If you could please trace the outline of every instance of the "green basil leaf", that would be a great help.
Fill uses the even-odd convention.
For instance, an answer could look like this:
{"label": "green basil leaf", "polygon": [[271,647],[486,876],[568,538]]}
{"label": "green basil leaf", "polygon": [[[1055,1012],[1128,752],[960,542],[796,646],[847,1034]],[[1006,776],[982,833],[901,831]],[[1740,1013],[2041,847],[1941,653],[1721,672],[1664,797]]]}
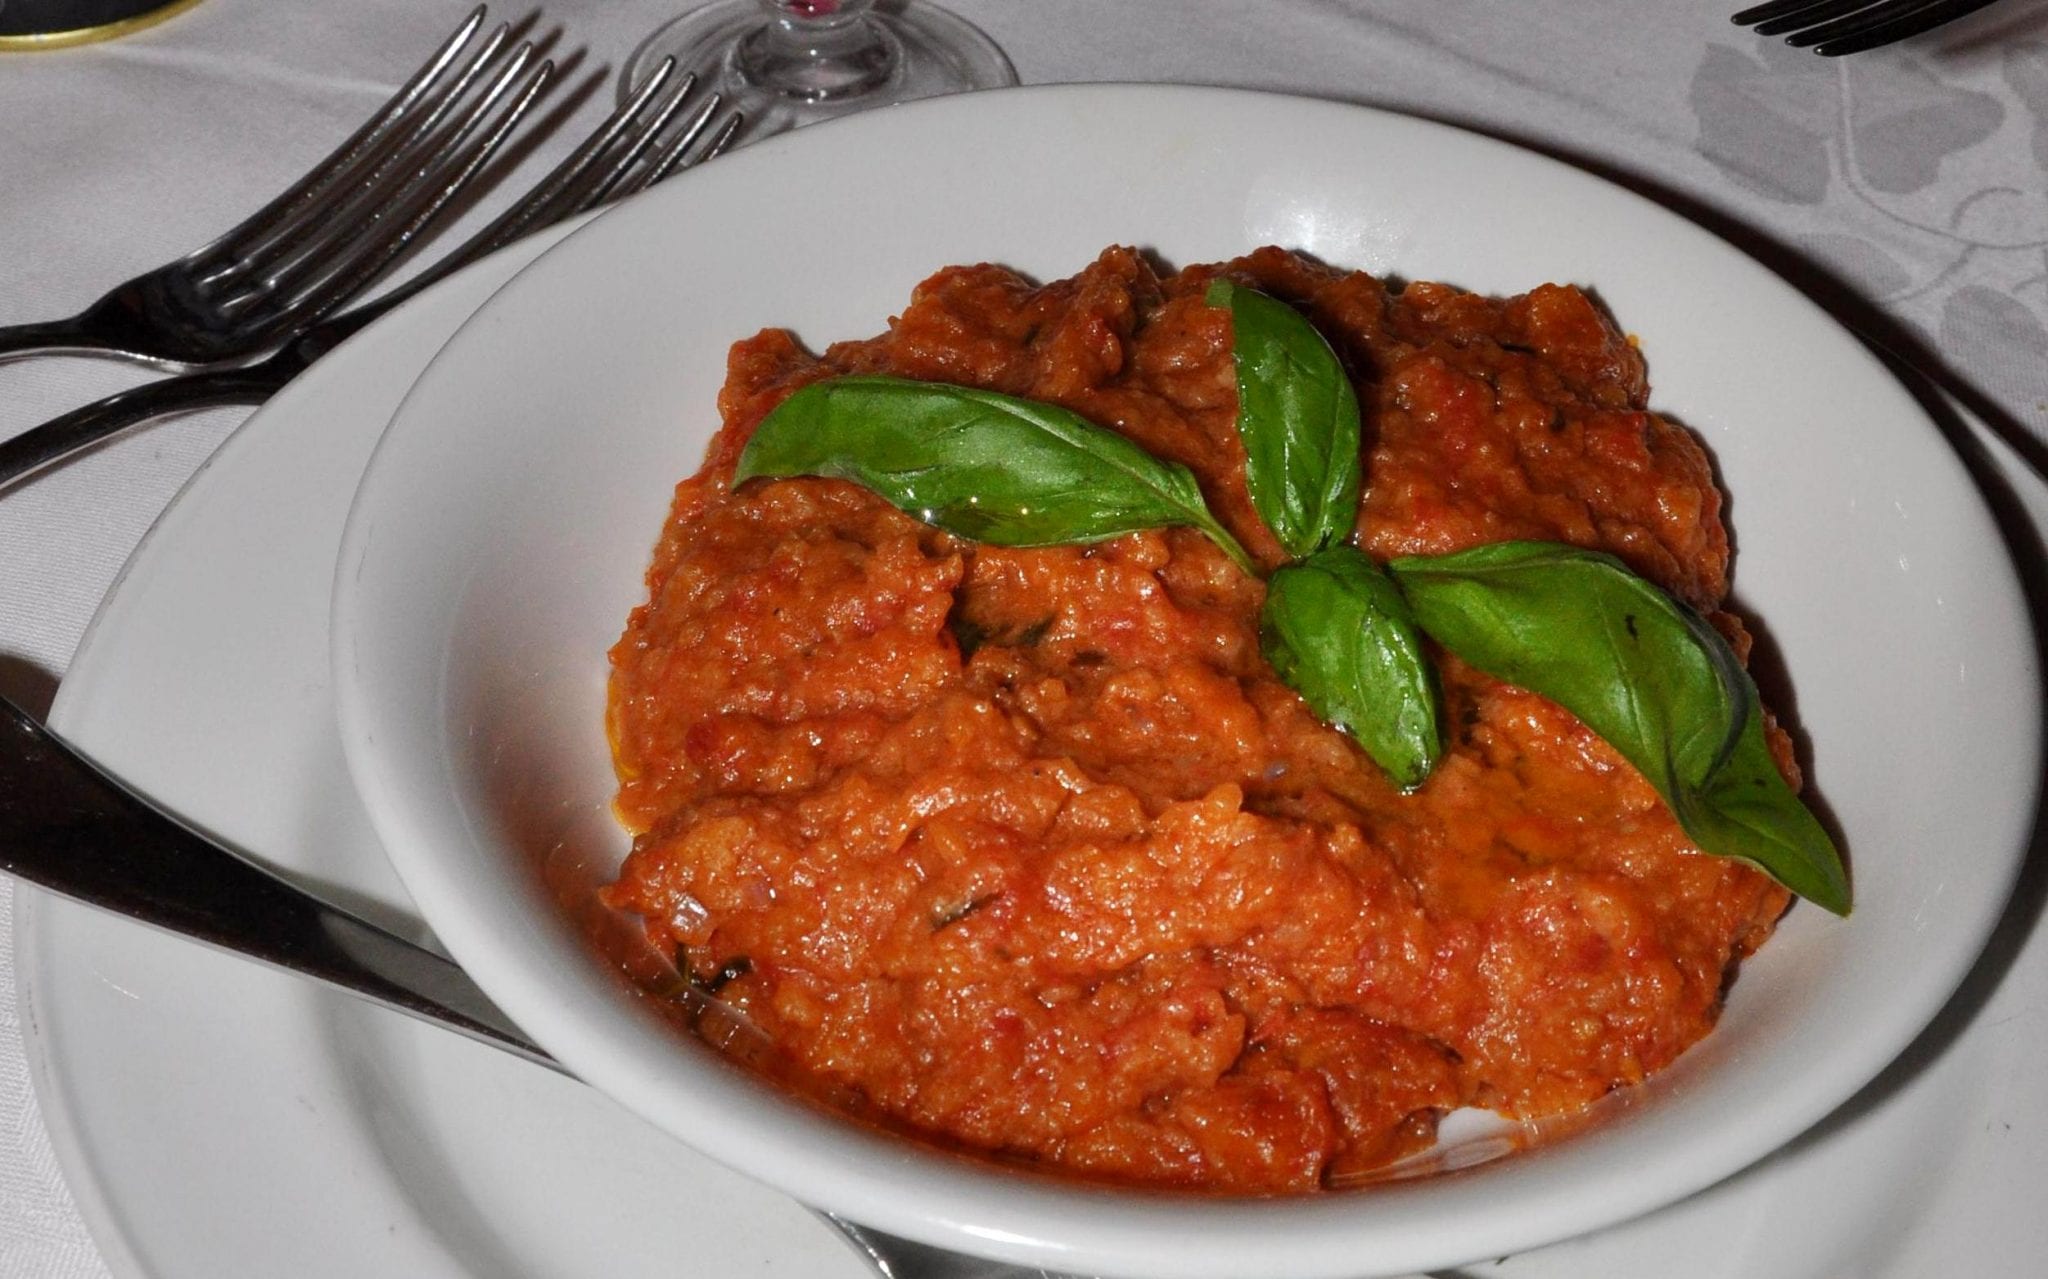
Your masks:
{"label": "green basil leaf", "polygon": [[1336,546],[1273,572],[1261,618],[1261,649],[1282,680],[1300,694],[1317,715],[1349,735],[1406,790],[1425,781],[1443,753],[1437,680],[1406,602],[1394,584],[1367,556],[1348,546]]}
{"label": "green basil leaf", "polygon": [[1292,559],[1347,540],[1357,520],[1361,461],[1360,409],[1352,384],[1331,346],[1298,310],[1266,295],[1219,278],[1209,286],[1205,301],[1231,310],[1233,329],[1233,352],[1239,399],[1238,428],[1246,453],[1246,481],[1251,503]]}
{"label": "green basil leaf", "polygon": [[1474,667],[1546,697],[1570,711],[1632,763],[1658,790],[1690,838],[1706,852],[1747,861],[1832,913],[1848,914],[1852,896],[1841,858],[1825,831],[1782,778],[1769,752],[1755,684],[1714,627],[1608,555],[1550,543],[1504,542],[1446,556],[1398,558],[1387,565],[1424,631]]}
{"label": "green basil leaf", "polygon": [[1742,731],[1726,761],[1699,787],[1678,792],[1680,824],[1702,849],[1749,861],[1801,896],[1840,916],[1851,910],[1851,891],[1841,859],[1824,829],[1786,784],[1768,745],[1761,706],[1752,685]]}
{"label": "green basil leaf", "polygon": [[968,387],[882,376],[846,376],[810,384],[787,398],[762,421],[738,460],[734,485],[759,476],[815,475],[844,479],[864,486],[914,517],[966,538],[1015,548],[1096,541],[1143,529],[1189,525],[1207,534],[1246,572],[1256,571],[1248,555],[1210,513],[1188,468],[1160,460],[1122,436],[1056,406]]}

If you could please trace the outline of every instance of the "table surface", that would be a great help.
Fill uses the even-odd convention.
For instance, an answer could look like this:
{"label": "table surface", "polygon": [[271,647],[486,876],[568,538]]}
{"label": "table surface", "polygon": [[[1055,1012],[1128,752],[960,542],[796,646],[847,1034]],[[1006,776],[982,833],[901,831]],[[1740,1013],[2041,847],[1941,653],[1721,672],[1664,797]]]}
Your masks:
{"label": "table surface", "polygon": [[[951,6],[1001,43],[1026,83],[1113,80],[1229,84],[1371,103],[1458,124],[1547,152],[1635,188],[1738,243],[1971,410],[2043,474],[2048,463],[2048,4],[2010,0],[1910,44],[1830,62],[1730,26],[1730,3],[1623,0],[1180,0],[1172,6],[1085,0],[956,0]],[[370,112],[473,1],[207,0],[163,24],[114,42],[0,59],[0,325],[72,314],[109,286],[207,240],[285,185]],[[193,413],[111,444],[0,498],[0,693],[44,711],[96,607],[148,526],[247,410]],[[63,1186],[27,1080],[15,995],[9,884],[0,878],[0,1274],[73,1279],[107,1272]],[[108,361],[49,358],[0,364],[0,438],[151,375]],[[594,81],[617,67],[645,33],[674,12],[667,4],[558,0],[538,12]],[[606,81],[529,160],[545,166],[609,104]]]}

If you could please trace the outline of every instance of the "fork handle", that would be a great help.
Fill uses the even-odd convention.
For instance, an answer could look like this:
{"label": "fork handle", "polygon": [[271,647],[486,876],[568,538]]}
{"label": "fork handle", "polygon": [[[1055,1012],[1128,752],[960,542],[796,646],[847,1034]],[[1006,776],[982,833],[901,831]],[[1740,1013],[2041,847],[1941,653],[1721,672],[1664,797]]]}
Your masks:
{"label": "fork handle", "polygon": [[145,421],[175,412],[231,404],[260,404],[279,389],[285,380],[274,371],[255,368],[207,372],[174,377],[123,391],[50,420],[0,443],[0,491],[78,452]]}
{"label": "fork handle", "polygon": [[95,338],[79,316],[61,320],[30,323],[0,327],[0,362],[14,356],[93,352],[103,350],[104,343]]}

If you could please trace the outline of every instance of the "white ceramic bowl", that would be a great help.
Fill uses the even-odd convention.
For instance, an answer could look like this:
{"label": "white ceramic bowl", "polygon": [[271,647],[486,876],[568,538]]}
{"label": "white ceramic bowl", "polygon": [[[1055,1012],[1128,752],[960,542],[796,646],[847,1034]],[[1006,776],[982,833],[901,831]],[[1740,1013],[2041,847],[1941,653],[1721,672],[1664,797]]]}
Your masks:
{"label": "white ceramic bowl", "polygon": [[[334,656],[342,729],[352,773],[392,859],[440,938],[504,1008],[577,1074],[683,1140],[814,1205],[905,1236],[1018,1261],[1125,1276],[1361,1276],[1461,1264],[1586,1231],[1678,1198],[1754,1161],[1850,1097],[1927,1023],[1972,961],[2011,885],[2040,777],[2033,651],[2010,560],[1961,466],[1914,403],[1865,351],[1799,294],[1720,241],[1644,200],[1554,162],[1446,127],[1337,104],[1215,90],[1082,86],[993,93],[893,109],[750,146],[604,216],[535,262],[474,317],[423,376],[380,447],[356,501],[337,571]],[[1553,279],[1590,285],[1648,350],[1657,406],[1704,436],[1733,495],[1738,598],[1789,668],[1818,796],[1847,839],[1859,908],[1846,923],[1802,906],[1743,973],[1716,1033],[1583,1134],[1463,1172],[1322,1198],[1254,1201],[1118,1192],[1023,1176],[879,1136],[781,1096],[650,1016],[591,954],[535,868],[573,884],[603,879],[623,854],[602,721],[607,649],[633,605],[675,481],[698,467],[729,342],[775,324],[817,344],[878,332],[918,280],[942,264],[995,259],[1047,278],[1071,273],[1115,241],[1148,247],[1176,265],[1223,258],[1269,241],[1377,272],[1510,293]]]}

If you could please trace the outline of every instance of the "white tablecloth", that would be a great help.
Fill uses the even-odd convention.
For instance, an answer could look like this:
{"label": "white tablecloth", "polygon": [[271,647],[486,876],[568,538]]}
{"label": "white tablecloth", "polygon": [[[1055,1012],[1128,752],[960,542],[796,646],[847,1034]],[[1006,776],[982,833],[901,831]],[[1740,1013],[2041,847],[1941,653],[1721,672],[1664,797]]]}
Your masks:
{"label": "white tablecloth", "polygon": [[[1214,83],[1292,91],[1395,107],[1528,144],[1630,185],[1723,233],[1818,297],[1848,323],[1926,371],[2042,467],[2048,447],[2048,4],[2011,0],[1912,44],[1840,61],[1822,60],[1728,25],[1736,0],[1256,0],[1178,0],[1171,5],[1082,0],[955,0],[953,6],[1004,46],[1025,82],[1130,80]],[[287,183],[364,117],[465,11],[472,0],[207,0],[184,15],[120,41],[57,52],[0,54],[0,324],[74,313],[109,285],[209,239]],[[44,710],[92,613],[137,541],[183,481],[246,413],[229,409],[162,423],[0,497],[0,692]],[[66,1279],[107,1273],[62,1184],[26,1078],[14,990],[8,883],[0,878],[0,1275]],[[148,375],[99,360],[41,359],[0,363],[0,438]],[[542,25],[560,24],[563,49],[588,49],[584,70],[618,63],[672,8],[645,0],[558,0],[540,11]],[[580,130],[572,124],[534,158],[545,164]],[[585,124],[608,105],[609,84],[582,106]]]}

